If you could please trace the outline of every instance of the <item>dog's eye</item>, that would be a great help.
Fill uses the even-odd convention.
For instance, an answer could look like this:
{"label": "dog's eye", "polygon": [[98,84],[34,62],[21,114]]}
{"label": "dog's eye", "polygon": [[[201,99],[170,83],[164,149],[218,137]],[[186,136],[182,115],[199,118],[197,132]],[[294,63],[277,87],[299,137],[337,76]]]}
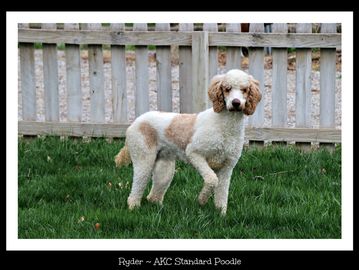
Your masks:
{"label": "dog's eye", "polygon": [[233,88],[230,86],[225,86],[225,91],[228,92]]}

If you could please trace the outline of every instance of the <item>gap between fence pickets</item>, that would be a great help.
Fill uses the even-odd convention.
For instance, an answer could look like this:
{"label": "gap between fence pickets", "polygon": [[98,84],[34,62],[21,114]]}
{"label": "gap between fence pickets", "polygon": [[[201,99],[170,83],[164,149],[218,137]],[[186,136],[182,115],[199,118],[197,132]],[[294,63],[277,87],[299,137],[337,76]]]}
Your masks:
{"label": "gap between fence pickets", "polygon": [[[140,31],[122,32],[100,31],[86,31],[50,30],[28,29],[18,29],[18,42],[33,43],[37,42],[44,43],[91,44],[126,45],[159,45],[168,46],[172,45],[191,46],[193,33],[198,33],[203,31],[175,32],[171,32],[167,31],[163,32],[156,31],[150,32]],[[241,33],[219,32],[209,32],[209,46],[263,47],[286,48],[341,48],[341,34],[335,33],[316,33],[312,34],[300,33]]]}
{"label": "gap between fence pickets", "polygon": [[[67,136],[80,136],[103,137],[125,137],[126,131],[130,124],[117,124],[85,123],[81,123],[59,122],[55,123],[30,121],[18,121],[18,133],[24,135],[44,135]],[[307,128],[259,128],[247,127],[246,132],[246,137],[248,140],[261,141],[285,141],[312,142],[335,143],[341,143],[341,130],[332,128],[321,128],[317,129]]]}

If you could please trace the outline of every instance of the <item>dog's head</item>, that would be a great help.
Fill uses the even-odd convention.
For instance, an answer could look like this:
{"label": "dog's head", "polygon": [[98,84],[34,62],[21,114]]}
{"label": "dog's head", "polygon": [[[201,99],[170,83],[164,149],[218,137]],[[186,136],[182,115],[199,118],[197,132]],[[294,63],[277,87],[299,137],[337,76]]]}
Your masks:
{"label": "dog's head", "polygon": [[259,87],[259,82],[250,75],[238,69],[233,69],[224,74],[214,76],[211,81],[208,92],[209,97],[213,104],[214,111],[218,113],[225,109],[229,111],[238,112],[242,112],[247,115],[252,115],[254,112],[258,103],[261,99],[261,93]]}

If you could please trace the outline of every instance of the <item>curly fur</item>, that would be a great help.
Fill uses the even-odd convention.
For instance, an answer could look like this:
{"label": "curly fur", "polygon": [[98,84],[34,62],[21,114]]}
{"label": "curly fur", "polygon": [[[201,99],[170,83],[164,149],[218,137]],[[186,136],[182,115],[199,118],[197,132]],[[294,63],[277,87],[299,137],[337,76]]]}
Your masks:
{"label": "curly fur", "polygon": [[116,157],[115,161],[118,166],[128,165],[132,160],[134,171],[132,189],[127,201],[130,210],[139,206],[146,186],[151,176],[153,181],[151,190],[147,197],[148,201],[162,203],[166,192],[173,178],[175,170],[175,160],[180,159],[193,165],[204,180],[204,184],[197,201],[202,205],[206,203],[211,195],[214,194],[214,201],[216,208],[220,209],[221,213],[225,214],[227,210],[228,195],[230,180],[233,169],[241,156],[244,140],[244,116],[253,114],[261,98],[261,94],[258,86],[259,82],[243,71],[236,69],[221,75],[216,75],[211,81],[208,91],[209,98],[213,103],[213,107],[197,114],[182,114],[158,112],[154,111],[146,113],[137,118],[127,130],[125,146]]}
{"label": "curly fur", "polygon": [[246,102],[245,107],[243,111],[246,115],[252,115],[255,111],[257,105],[260,101],[262,97],[259,87],[259,81],[254,79],[251,75],[250,77],[249,86],[247,92]]}
{"label": "curly fur", "polygon": [[213,107],[214,111],[218,113],[224,109],[225,107],[223,92],[223,86],[224,88],[223,79],[224,75],[217,75],[211,80],[208,92],[209,97],[213,104]]}
{"label": "curly fur", "polygon": [[[225,99],[227,93],[226,89],[230,89],[232,84],[235,84],[233,76],[217,75],[211,80],[208,92],[209,97],[213,104],[214,111],[218,113],[225,109],[226,104]],[[250,74],[245,83],[238,83],[238,88],[243,88],[243,93],[246,98],[245,103],[243,110],[243,113],[247,115],[252,115],[255,111],[257,105],[261,99],[261,93],[259,87],[259,81],[254,79]]]}
{"label": "curly fur", "polygon": [[117,167],[126,166],[130,164],[131,164],[131,158],[128,149],[128,148],[126,144],[116,156],[115,159],[115,163]]}

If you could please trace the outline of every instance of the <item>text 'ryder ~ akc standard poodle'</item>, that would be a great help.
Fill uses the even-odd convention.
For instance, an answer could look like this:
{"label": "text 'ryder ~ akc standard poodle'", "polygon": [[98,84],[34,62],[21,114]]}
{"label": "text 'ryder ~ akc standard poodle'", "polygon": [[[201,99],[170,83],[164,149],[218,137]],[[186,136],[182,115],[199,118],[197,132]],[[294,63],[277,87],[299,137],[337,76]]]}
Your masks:
{"label": "text 'ryder ~ akc standard poodle'", "polygon": [[176,159],[181,159],[193,165],[204,179],[204,185],[198,197],[199,204],[204,205],[213,193],[215,205],[224,216],[227,208],[229,185],[233,169],[240,158],[244,142],[244,116],[253,114],[257,104],[261,99],[261,94],[259,88],[259,82],[250,75],[238,69],[232,69],[225,74],[213,76],[208,91],[209,98],[213,103],[213,107],[197,114],[183,114],[154,111],[148,112],[138,117],[126,131],[126,144],[115,158],[116,165],[121,166],[133,163],[134,174],[131,192],[127,202],[130,210],[140,205],[144,190],[152,173],[153,182],[151,191],[147,197],[148,201],[161,203],[174,175]]}

